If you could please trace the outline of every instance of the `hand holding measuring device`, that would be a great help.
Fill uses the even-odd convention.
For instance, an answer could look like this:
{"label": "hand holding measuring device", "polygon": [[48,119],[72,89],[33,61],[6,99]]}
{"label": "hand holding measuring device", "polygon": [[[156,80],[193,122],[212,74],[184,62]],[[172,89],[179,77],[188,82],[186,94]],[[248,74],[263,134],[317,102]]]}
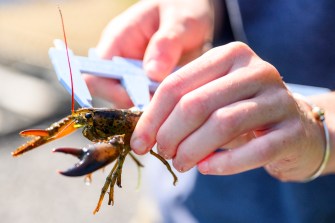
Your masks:
{"label": "hand holding measuring device", "polygon": [[[75,100],[83,107],[92,107],[92,97],[85,82],[81,77],[81,74],[84,73],[101,77],[111,78],[119,80],[127,92],[135,106],[140,110],[142,110],[150,103],[150,91],[154,92],[160,83],[151,81],[146,75],[142,67],[142,61],[138,60],[130,59],[119,57],[113,57],[112,60],[107,60],[99,59],[96,55],[94,49],[89,50],[89,57],[77,56],[69,49],[69,55],[72,67],[74,85],[74,90]],[[55,47],[49,49],[49,55],[59,80],[69,93],[71,93],[71,85],[68,70],[68,64],[66,56],[66,48],[64,42],[60,40],[55,40],[54,43]]]}

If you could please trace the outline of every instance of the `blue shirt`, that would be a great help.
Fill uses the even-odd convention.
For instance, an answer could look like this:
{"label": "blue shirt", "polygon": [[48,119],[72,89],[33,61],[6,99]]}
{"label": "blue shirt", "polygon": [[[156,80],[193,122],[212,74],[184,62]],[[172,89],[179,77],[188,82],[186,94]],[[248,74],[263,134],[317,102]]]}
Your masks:
{"label": "blue shirt", "polygon": [[249,45],[260,57],[274,65],[279,71],[284,78],[284,82],[316,86],[323,86],[335,90],[335,1],[325,0],[282,0],[278,1],[274,0],[240,0],[240,7],[244,26]]}

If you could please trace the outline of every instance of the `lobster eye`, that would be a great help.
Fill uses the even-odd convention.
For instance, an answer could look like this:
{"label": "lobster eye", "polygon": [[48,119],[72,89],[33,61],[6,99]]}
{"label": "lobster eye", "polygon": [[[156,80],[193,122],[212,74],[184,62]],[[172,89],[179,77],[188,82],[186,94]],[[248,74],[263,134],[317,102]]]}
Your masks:
{"label": "lobster eye", "polygon": [[88,119],[92,118],[92,114],[90,113],[86,113],[85,116],[86,119]]}

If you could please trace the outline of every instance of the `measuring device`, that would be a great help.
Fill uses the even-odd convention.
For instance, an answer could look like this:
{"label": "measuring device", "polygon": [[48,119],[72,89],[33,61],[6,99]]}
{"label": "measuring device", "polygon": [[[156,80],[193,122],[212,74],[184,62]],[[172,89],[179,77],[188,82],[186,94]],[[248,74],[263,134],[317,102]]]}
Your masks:
{"label": "measuring device", "polygon": [[[126,90],[135,107],[142,111],[149,103],[150,101],[150,92],[154,92],[160,83],[149,80],[142,67],[142,62],[143,61],[114,56],[111,61],[98,58],[94,49],[89,49],[88,57],[78,56],[75,55],[72,50],[68,49],[71,66],[72,70],[74,87],[74,97],[81,107],[93,107],[92,102],[92,97],[86,84],[80,75],[83,73],[101,77],[116,79],[120,81],[120,82]],[[49,49],[49,55],[60,83],[64,86],[67,91],[71,94],[71,86],[65,43],[61,40],[54,40],[54,47]]]}

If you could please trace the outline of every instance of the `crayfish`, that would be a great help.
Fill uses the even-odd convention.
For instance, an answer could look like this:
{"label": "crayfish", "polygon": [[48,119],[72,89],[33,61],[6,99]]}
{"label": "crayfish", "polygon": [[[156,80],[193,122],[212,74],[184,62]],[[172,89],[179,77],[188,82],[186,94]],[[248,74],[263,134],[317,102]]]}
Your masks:
{"label": "crayfish", "polygon": [[[72,168],[66,171],[59,172],[66,176],[80,176],[87,175],[90,177],[91,173],[115,161],[114,166],[107,177],[101,192],[98,203],[93,213],[98,212],[100,208],[105,195],[109,188],[109,199],[108,204],[114,204],[114,188],[115,184],[121,188],[121,179],[123,163],[128,154],[134,160],[138,167],[144,167],[131,152],[130,143],[130,139],[137,123],[142,113],[141,111],[120,109],[92,108],[81,108],[74,111],[74,94],[72,74],[62,13],[58,7],[61,18],[65,44],[71,80],[72,100],[72,114],[53,124],[45,130],[41,129],[33,129],[21,131],[20,135],[24,137],[33,137],[33,139],[19,147],[11,154],[16,157],[39,146],[68,135],[78,129],[83,127],[83,135],[95,144],[80,149],[72,148],[57,148],[53,152],[59,152],[76,156],[80,161]],[[168,162],[158,154],[151,150],[150,153],[161,161],[172,175],[174,179],[174,186],[177,181],[177,177],[172,170]]]}
{"label": "crayfish", "polygon": [[[114,185],[121,187],[121,177],[123,164],[127,155],[131,157],[139,167],[143,166],[131,152],[130,143],[130,139],[133,131],[142,112],[140,111],[116,109],[96,108],[82,108],[72,112],[72,114],[53,124],[48,128],[44,130],[40,129],[23,130],[19,135],[23,136],[33,137],[33,139],[19,147],[11,155],[18,156],[41,145],[60,138],[69,134],[80,128],[83,128],[83,135],[95,144],[80,149],[70,148],[58,148],[53,151],[73,155],[79,158],[80,162],[73,167],[66,171],[61,171],[60,173],[67,176],[80,176],[87,175],[115,161],[114,166],[109,174],[101,191],[100,197],[94,213],[98,212],[102,203],[104,197],[109,188],[109,199],[108,204],[114,204]],[[150,154],[162,161],[174,178],[174,185],[177,181],[177,178],[167,161],[151,149]]]}

